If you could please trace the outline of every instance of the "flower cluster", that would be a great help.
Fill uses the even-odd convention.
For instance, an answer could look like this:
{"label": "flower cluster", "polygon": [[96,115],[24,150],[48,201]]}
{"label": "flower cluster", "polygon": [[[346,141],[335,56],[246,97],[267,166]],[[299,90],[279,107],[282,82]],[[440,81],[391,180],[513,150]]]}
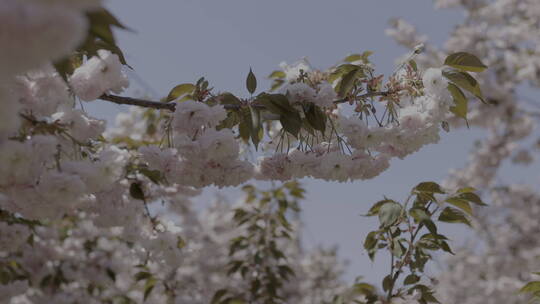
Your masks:
{"label": "flower cluster", "polygon": [[142,146],[139,150],[144,161],[148,162],[151,168],[164,173],[165,177],[169,182],[196,187],[202,187],[214,184],[220,187],[227,186],[234,186],[242,183],[252,177],[253,167],[251,163],[239,159],[239,145],[231,129],[216,130],[215,128],[227,115],[222,105],[210,106],[200,102],[187,101],[177,105],[171,124],[174,134],[174,147],[163,150],[156,146]]}
{"label": "flower cluster", "polygon": [[[5,273],[0,290],[9,303],[41,303],[49,301],[64,303],[83,299],[88,303],[99,303],[121,299],[138,303],[166,303],[173,300],[177,303],[209,303],[214,292],[225,286],[241,290],[249,288],[240,276],[228,277],[227,270],[229,259],[227,242],[242,231],[232,221],[233,213],[232,204],[218,201],[201,214],[197,213],[188,201],[171,200],[176,206],[171,206],[164,213],[176,212],[175,221],[161,219],[159,224],[153,229],[145,225],[137,225],[122,228],[98,226],[92,217],[81,213],[55,221],[45,226],[32,226],[33,222],[24,221],[13,217],[10,225],[0,221],[0,258],[0,269]],[[278,245],[284,251],[296,274],[284,290],[286,298],[297,303],[308,303],[328,301],[336,294],[347,288],[339,278],[343,267],[336,257],[336,252],[320,249],[304,252],[299,249],[298,235],[291,235],[292,241]]]}
{"label": "flower cluster", "polygon": [[80,67],[76,69],[70,78],[69,82],[75,93],[82,101],[91,101],[95,100],[105,93],[120,93],[129,86],[129,82],[122,70],[122,65],[117,54],[113,54],[106,50],[99,50],[97,56],[91,58]]}
{"label": "flower cluster", "polygon": [[[389,167],[389,160],[393,157],[402,158],[419,150],[422,146],[438,142],[441,122],[449,117],[452,98],[447,90],[448,82],[442,75],[441,69],[432,69],[425,70],[423,78],[425,85],[425,95],[402,101],[396,122],[385,126],[380,125],[368,126],[367,122],[355,116],[345,116],[340,109],[333,112],[328,123],[328,139],[332,137],[334,132],[338,136],[337,143],[322,141],[308,149],[298,148],[292,149],[287,153],[280,153],[262,158],[258,167],[258,179],[287,180],[293,178],[311,177],[341,182],[351,180],[373,178]],[[299,104],[308,102],[323,108],[334,109],[337,98],[335,91],[329,92],[330,84],[323,82],[317,86],[319,91],[302,82],[297,82],[284,86],[283,90],[289,96],[292,103]],[[298,139],[287,136],[287,146],[298,146]],[[349,153],[344,153],[340,146],[341,135]],[[309,137],[308,131],[300,136]],[[336,121],[335,125],[331,125],[332,118]],[[273,142],[280,141],[274,137]],[[286,68],[287,73],[292,73]]]}

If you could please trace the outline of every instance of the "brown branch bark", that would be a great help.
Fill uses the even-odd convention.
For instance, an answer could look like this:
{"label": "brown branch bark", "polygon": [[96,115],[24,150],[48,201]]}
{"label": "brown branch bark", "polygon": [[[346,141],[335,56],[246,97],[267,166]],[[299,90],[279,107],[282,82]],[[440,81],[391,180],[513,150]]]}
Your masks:
{"label": "brown branch bark", "polygon": [[[176,103],[172,102],[163,102],[147,100],[135,98],[113,95],[105,94],[101,96],[100,95],[99,99],[111,102],[118,104],[129,105],[133,105],[141,107],[151,108],[164,110],[175,111]],[[362,95],[356,96],[359,98],[367,98],[379,96],[387,96],[392,92],[384,91],[382,92],[369,92]],[[238,109],[240,106],[232,105],[223,105],[227,109]],[[347,102],[348,100],[343,99],[334,101],[334,104],[338,104]]]}
{"label": "brown branch bark", "polygon": [[163,109],[168,110],[174,112],[176,104],[172,102],[164,102],[152,101],[134,98],[105,94],[101,96],[100,95],[100,99],[118,104],[132,105],[149,108],[159,109]]}

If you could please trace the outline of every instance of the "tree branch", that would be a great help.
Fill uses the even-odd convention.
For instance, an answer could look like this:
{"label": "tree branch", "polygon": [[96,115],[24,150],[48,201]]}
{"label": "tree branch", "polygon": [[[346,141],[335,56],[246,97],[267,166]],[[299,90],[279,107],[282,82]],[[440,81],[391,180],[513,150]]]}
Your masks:
{"label": "tree branch", "polygon": [[[141,107],[157,109],[164,110],[175,111],[176,103],[172,102],[164,102],[147,100],[128,97],[106,94],[99,97],[99,99],[119,104],[128,105],[133,105]],[[383,91],[381,92],[369,92],[362,95],[357,96],[357,98],[366,98],[378,96],[386,96],[392,93],[388,91]],[[227,104],[223,106],[227,109],[237,109],[240,107],[236,105]],[[337,100],[332,103],[337,104],[348,102],[345,98],[341,100]]]}
{"label": "tree branch", "polygon": [[174,112],[176,104],[172,102],[159,102],[133,98],[106,94],[103,95],[98,98],[100,99],[118,104],[132,105],[149,108],[160,109],[165,109]]}

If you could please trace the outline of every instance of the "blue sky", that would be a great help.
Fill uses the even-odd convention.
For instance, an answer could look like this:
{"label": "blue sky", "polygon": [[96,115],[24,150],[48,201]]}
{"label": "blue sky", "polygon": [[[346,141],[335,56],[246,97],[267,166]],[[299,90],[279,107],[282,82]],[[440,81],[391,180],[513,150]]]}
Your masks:
{"label": "blue sky", "polygon": [[[306,56],[313,66],[323,69],[336,63],[347,54],[368,50],[375,51],[372,59],[380,73],[388,74],[393,72],[395,59],[408,51],[383,34],[391,17],[402,17],[417,26],[420,32],[427,34],[432,42],[439,45],[444,42],[455,24],[459,23],[463,17],[460,11],[434,10],[431,1],[349,0],[324,1],[320,0],[238,0],[216,1],[194,0],[131,0],[108,2],[108,6],[120,20],[136,32],[118,32],[119,44],[126,54],[128,62],[133,68],[131,95],[144,94],[156,99],[165,95],[176,84],[195,81],[204,75],[218,91],[229,91],[240,95],[245,94],[245,77],[250,66],[258,77],[259,88],[269,88],[269,82],[264,78],[283,61],[292,62]],[[360,217],[371,205],[385,195],[398,200],[404,199],[411,188],[419,182],[429,180],[440,181],[447,175],[448,169],[464,165],[474,140],[480,138],[482,133],[475,130],[453,130],[443,135],[440,144],[430,146],[404,160],[393,160],[390,169],[373,180],[342,184],[311,180],[303,180],[309,198],[302,204],[305,227],[305,246],[310,247],[320,244],[339,246],[340,256],[351,261],[347,273],[347,280],[361,275],[377,283],[389,266],[382,257],[372,264],[361,248],[365,235],[377,226],[376,220]],[[112,122],[115,114],[127,108],[97,101],[84,107],[97,117],[105,117]],[[463,227],[445,226],[456,239],[464,239]],[[207,199],[216,193],[218,189],[208,189],[203,197]],[[224,193],[233,199],[236,190],[228,189]]]}

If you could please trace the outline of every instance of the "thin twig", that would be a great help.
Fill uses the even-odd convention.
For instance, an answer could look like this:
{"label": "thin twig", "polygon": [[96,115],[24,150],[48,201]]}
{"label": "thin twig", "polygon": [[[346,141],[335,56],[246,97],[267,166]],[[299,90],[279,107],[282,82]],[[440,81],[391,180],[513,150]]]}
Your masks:
{"label": "thin twig", "polygon": [[[361,99],[369,98],[379,96],[387,96],[393,93],[394,92],[388,91],[380,91],[376,92],[370,92],[360,95],[356,96],[356,98]],[[348,102],[350,100],[346,99],[341,99],[343,100],[337,100],[332,103],[337,104]]]}

